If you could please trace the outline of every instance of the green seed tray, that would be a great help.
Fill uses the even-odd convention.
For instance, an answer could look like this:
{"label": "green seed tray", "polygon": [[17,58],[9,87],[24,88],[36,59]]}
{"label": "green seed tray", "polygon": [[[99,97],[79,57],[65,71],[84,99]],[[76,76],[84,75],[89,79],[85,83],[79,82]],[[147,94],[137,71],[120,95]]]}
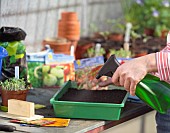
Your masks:
{"label": "green seed tray", "polygon": [[50,99],[50,103],[53,105],[54,113],[56,117],[65,118],[75,118],[86,119],[111,120],[119,120],[120,118],[121,110],[124,106],[126,101],[129,94],[129,93],[126,94],[121,104],[102,103],[84,102],[65,101],[59,101],[58,99],[62,97],[67,91],[70,88],[77,88],[77,86],[76,82],[71,81],[67,81],[61,89],[57,91],[55,95]]}

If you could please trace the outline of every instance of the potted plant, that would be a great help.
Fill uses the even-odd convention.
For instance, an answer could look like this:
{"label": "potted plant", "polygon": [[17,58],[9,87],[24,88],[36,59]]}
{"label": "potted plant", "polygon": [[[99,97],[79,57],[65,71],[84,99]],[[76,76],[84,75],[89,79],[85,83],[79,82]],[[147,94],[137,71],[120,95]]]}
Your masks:
{"label": "potted plant", "polygon": [[92,35],[92,37],[97,37],[95,36],[99,37],[99,29],[95,23],[90,23],[89,26],[89,30]]}
{"label": "potted plant", "polygon": [[118,41],[123,41],[125,29],[125,24],[123,20],[123,18],[120,18],[116,19],[108,19],[107,22],[108,26],[109,24],[109,29],[111,29],[111,30],[108,35],[108,40],[116,41],[120,42]]}
{"label": "potted plant", "polygon": [[26,99],[27,94],[29,89],[30,89],[30,86],[26,84],[26,83],[23,78],[21,79],[14,78],[10,78],[8,79],[3,82],[1,80],[0,84],[2,91],[1,89],[2,105],[4,106],[8,106],[8,99],[14,99],[21,100],[25,101]]}
{"label": "potted plant", "polygon": [[79,41],[78,42],[75,52],[75,57],[76,59],[80,59],[84,58],[84,56],[87,52],[87,50],[95,45],[95,44],[90,37],[81,37]]}
{"label": "potted plant", "polygon": [[110,49],[108,56],[109,58],[111,54],[112,56],[113,54],[118,58],[128,58],[132,57],[132,55],[131,51],[124,50],[122,47],[120,50]]}
{"label": "potted plant", "polygon": [[169,1],[165,1],[157,0],[158,1],[152,0],[137,0],[133,1],[121,0],[121,4],[125,19],[127,22],[131,22],[134,27],[136,27],[136,31],[141,34],[144,34],[150,36],[155,36],[160,37],[162,29],[164,31],[170,28],[169,24],[170,18],[170,13],[169,15],[170,9],[169,7],[170,5]]}
{"label": "potted plant", "polygon": [[99,51],[98,52],[97,54],[95,48],[95,47],[90,47],[92,48],[89,48],[85,54],[85,57],[91,58],[92,57],[99,56],[103,56],[106,52],[104,48],[100,47]]}

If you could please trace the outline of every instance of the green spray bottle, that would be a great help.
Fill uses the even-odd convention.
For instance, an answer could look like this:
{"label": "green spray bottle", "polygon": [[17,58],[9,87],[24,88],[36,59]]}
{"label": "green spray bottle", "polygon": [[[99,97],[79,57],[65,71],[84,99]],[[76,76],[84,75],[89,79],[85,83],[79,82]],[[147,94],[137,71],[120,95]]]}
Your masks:
{"label": "green spray bottle", "polygon": [[[157,77],[153,75],[149,74],[148,74],[137,84],[136,88],[136,92],[135,93],[137,97],[138,97],[144,102],[152,108],[161,113],[164,114],[166,113],[169,108],[170,110],[170,84],[164,81],[162,81]],[[116,55],[111,55],[109,59],[107,60],[103,66],[99,71],[96,77],[96,79],[98,79],[102,76],[107,76],[112,77],[113,73],[115,72],[117,68],[120,64],[117,60],[115,56]]]}

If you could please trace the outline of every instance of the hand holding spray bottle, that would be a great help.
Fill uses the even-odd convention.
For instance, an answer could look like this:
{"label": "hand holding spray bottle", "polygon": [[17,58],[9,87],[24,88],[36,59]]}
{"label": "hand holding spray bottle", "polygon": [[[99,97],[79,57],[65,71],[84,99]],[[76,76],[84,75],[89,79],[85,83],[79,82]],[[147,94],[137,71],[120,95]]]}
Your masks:
{"label": "hand holding spray bottle", "polygon": [[[162,81],[157,77],[153,75],[149,74],[148,74],[137,84],[136,89],[136,93],[135,91],[136,96],[138,96],[141,100],[154,109],[163,114],[165,114],[170,107],[170,84],[164,81]],[[105,63],[98,73],[96,77],[96,79],[98,79],[102,76],[107,76],[112,77],[113,74],[116,70],[120,64],[117,60],[115,56],[116,55],[111,55],[110,57]]]}

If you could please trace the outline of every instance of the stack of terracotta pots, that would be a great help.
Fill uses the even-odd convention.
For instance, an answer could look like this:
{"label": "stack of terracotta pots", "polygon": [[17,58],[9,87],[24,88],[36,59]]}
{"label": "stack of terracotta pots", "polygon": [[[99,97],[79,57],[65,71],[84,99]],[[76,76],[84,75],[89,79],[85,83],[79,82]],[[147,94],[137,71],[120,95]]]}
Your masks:
{"label": "stack of terracotta pots", "polygon": [[58,37],[61,37],[66,38],[72,42],[72,44],[74,44],[76,50],[77,43],[80,37],[80,23],[78,19],[77,13],[75,12],[62,12],[61,17],[61,18],[58,23]]}

